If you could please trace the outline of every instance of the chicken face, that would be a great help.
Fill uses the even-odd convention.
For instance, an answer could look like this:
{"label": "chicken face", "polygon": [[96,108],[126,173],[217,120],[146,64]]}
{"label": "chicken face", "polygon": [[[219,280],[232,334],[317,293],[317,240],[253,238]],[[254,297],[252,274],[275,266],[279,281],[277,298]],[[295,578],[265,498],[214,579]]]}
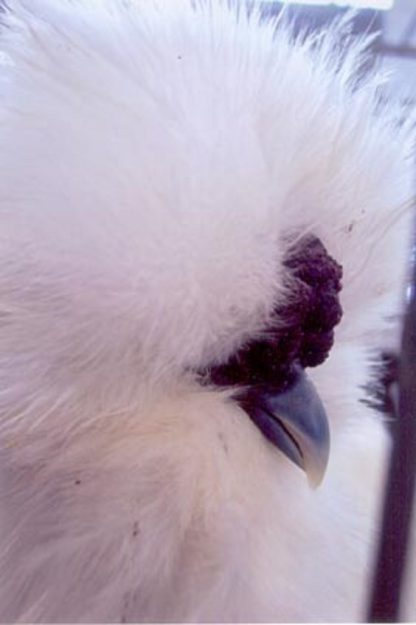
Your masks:
{"label": "chicken face", "polygon": [[[364,612],[388,438],[381,422],[362,400],[372,350],[396,348],[406,265],[411,179],[409,127],[398,123],[396,106],[379,102],[380,76],[356,79],[366,44],[350,41],[350,50],[340,50],[346,26],[338,23],[318,38],[295,39],[282,19],[276,24],[234,3],[149,0],[19,0],[2,15],[0,114],[1,309],[0,340],[0,618],[1,622],[276,621],[360,620]],[[319,490],[310,490],[301,467],[316,486],[329,464]]]}
{"label": "chicken face", "polygon": [[305,378],[304,367],[320,365],[326,359],[334,337],[333,327],[340,321],[342,312],[338,296],[342,271],[340,266],[329,257],[319,240],[314,237],[305,237],[290,250],[284,264],[290,271],[290,279],[287,288],[290,298],[286,306],[275,309],[275,328],[272,319],[267,334],[263,339],[243,348],[228,362],[208,371],[208,379],[217,385],[245,385],[249,388],[239,393],[240,404],[269,440],[274,443],[292,460],[307,471],[312,483],[321,481],[327,462],[329,450],[329,428],[324,408],[312,384]]}

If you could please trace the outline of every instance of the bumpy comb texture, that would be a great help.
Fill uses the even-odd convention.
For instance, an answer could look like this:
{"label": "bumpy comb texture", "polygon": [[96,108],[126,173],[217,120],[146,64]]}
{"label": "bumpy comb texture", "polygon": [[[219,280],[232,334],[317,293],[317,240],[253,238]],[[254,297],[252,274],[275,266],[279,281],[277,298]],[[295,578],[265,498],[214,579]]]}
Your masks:
{"label": "bumpy comb texture", "polygon": [[276,327],[270,328],[265,339],[251,343],[242,349],[225,364],[211,369],[209,373],[210,381],[218,385],[236,385],[269,384],[283,388],[290,383],[293,375],[293,364],[299,364],[304,368],[318,366],[326,359],[334,341],[334,328],[339,322],[342,316],[342,310],[339,299],[339,293],[341,289],[342,267],[329,255],[321,241],[315,236],[309,235],[302,238],[297,244],[290,248],[284,263],[290,274],[292,296],[289,302],[275,308]]}

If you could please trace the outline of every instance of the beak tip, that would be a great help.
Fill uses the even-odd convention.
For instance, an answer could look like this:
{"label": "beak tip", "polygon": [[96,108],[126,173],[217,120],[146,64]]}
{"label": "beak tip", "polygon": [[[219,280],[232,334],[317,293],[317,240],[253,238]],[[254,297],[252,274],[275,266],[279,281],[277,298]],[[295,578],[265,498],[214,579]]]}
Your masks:
{"label": "beak tip", "polygon": [[318,468],[313,468],[313,469],[306,467],[305,470],[308,482],[311,489],[315,490],[320,487],[324,479],[326,471],[327,461],[325,464]]}
{"label": "beak tip", "polygon": [[322,483],[328,462],[330,445],[330,435],[328,421],[324,407],[312,383],[307,378],[302,370],[300,370],[293,385],[283,392],[275,392],[271,389],[264,389],[251,395],[249,401],[243,402],[243,407],[265,436],[306,473],[309,485],[312,489],[316,489]]}

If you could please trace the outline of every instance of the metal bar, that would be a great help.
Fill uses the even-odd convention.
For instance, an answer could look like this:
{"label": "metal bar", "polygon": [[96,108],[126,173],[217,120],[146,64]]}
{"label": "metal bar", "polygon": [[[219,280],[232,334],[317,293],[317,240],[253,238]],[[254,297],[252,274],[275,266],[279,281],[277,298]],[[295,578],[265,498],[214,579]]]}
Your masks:
{"label": "metal bar", "polygon": [[408,551],[416,480],[416,269],[415,264],[416,246],[413,250],[412,280],[408,290],[408,304],[403,327],[401,351],[399,366],[399,410],[393,434],[393,442],[384,505],[384,514],[373,588],[369,609],[368,622],[397,622],[400,617],[400,600]]}

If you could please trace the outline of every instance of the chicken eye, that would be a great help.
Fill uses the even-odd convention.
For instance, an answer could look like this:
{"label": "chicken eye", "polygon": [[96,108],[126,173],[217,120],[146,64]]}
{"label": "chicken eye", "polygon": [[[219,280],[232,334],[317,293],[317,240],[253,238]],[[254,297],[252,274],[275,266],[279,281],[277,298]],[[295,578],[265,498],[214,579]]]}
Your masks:
{"label": "chicken eye", "polygon": [[273,318],[276,322],[266,330],[264,338],[250,343],[240,350],[225,364],[213,367],[208,370],[205,377],[209,382],[220,386],[241,385],[273,384],[274,388],[284,388],[291,383],[295,366],[303,368],[317,366],[325,360],[332,346],[334,338],[334,327],[341,321],[342,311],[339,298],[341,288],[342,268],[328,253],[319,238],[308,234],[290,247],[283,264],[288,271],[287,280],[288,299],[284,304],[275,306]]}

